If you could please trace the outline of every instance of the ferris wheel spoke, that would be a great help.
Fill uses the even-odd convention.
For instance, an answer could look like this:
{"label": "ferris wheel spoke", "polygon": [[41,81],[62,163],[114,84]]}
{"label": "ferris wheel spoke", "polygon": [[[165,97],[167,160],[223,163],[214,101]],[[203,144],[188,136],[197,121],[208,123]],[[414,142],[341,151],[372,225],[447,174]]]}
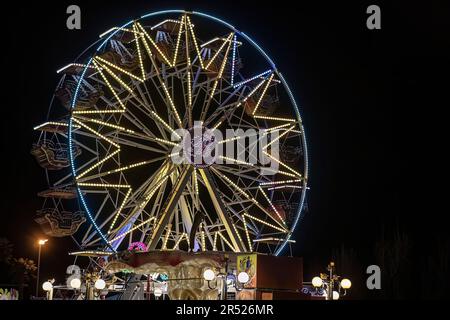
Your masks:
{"label": "ferris wheel spoke", "polygon": [[263,151],[263,153],[274,161],[278,163],[284,167],[285,168],[286,168],[294,174],[299,178],[302,178],[302,175],[298,172],[290,167],[280,160],[276,158],[270,154],[266,151]]}
{"label": "ferris wheel spoke", "polygon": [[118,94],[109,81],[106,77],[103,72],[95,61],[93,60],[92,62],[97,70],[101,76],[106,85],[109,89],[113,95],[120,106],[122,110],[126,110],[126,108],[124,104],[121,99],[120,99]]}
{"label": "ferris wheel spoke", "polygon": [[[155,217],[157,213],[157,210],[162,207],[164,198],[163,196],[165,192],[168,178],[163,179],[163,180],[158,192],[157,192],[155,200],[152,205],[151,210],[147,210],[143,209],[142,212],[147,212],[147,216],[150,217]],[[154,220],[151,221],[147,221],[147,225],[146,223],[143,228],[145,231],[141,233],[140,241],[146,243],[145,238],[150,235],[148,234],[151,230],[152,223]]]}
{"label": "ferris wheel spoke", "polygon": [[161,157],[155,158],[145,161],[143,161],[135,163],[115,169],[109,170],[105,172],[97,173],[97,174],[81,178],[78,175],[77,181],[82,182],[105,177],[105,176],[121,172],[135,168],[146,165],[161,161],[167,159],[166,155]]}
{"label": "ferris wheel spoke", "polygon": [[250,200],[262,211],[282,228],[285,229],[285,227],[276,219],[261,205],[259,201],[257,201],[255,197],[253,197],[248,194],[240,187],[231,180],[228,177],[221,173],[217,170],[213,168],[212,168],[215,173],[224,181],[227,186],[231,189],[230,186],[232,187],[249,200]]}
{"label": "ferris wheel spoke", "polygon": [[193,166],[185,166],[177,179],[177,180],[173,186],[173,190],[166,201],[162,210],[158,218],[157,223],[151,237],[149,244],[150,251],[155,249],[166,226],[182,194],[185,187],[189,180],[193,170]]}
{"label": "ferris wheel spoke", "polygon": [[[170,125],[163,120],[155,111],[148,109],[147,110],[150,117],[155,123],[157,125],[161,124],[166,130],[172,134],[177,137],[179,137],[179,136]],[[156,137],[157,135],[152,132],[147,126],[142,123],[142,121],[139,121],[137,116],[134,115],[132,111],[128,110],[127,109],[127,114],[131,115],[133,118],[131,119],[128,117],[129,120],[135,123],[136,127],[141,129],[144,133],[148,134],[149,136]],[[139,106],[130,101],[132,105],[139,109]],[[163,137],[167,139],[167,137],[164,132]]]}
{"label": "ferris wheel spoke", "polygon": [[[251,163],[237,159],[221,156],[221,159],[225,160],[225,164],[216,164],[216,169],[221,170],[229,171],[231,173],[239,175],[240,173],[253,172],[257,174],[256,178],[252,176],[246,176],[250,179],[254,179],[254,181],[261,182],[272,181],[260,172],[264,170],[270,170],[270,168],[260,165]],[[231,165],[236,165],[237,167],[229,166]],[[241,177],[245,177],[243,174]]]}
{"label": "ferris wheel spoke", "polygon": [[98,125],[100,130],[105,127],[112,129],[129,133],[135,133],[134,131],[126,128],[122,126],[117,125],[107,122],[92,118],[88,117],[78,116],[76,116],[76,119],[82,121],[86,122],[90,122],[94,123]]}
{"label": "ferris wheel spoke", "polygon": [[267,82],[262,92],[259,97],[257,102],[252,112],[253,117],[254,116],[260,105],[262,100],[263,99],[265,94],[271,83],[274,76],[274,73],[271,73],[270,77],[267,80]]}
{"label": "ferris wheel spoke", "polygon": [[[238,101],[241,99],[244,92],[244,91],[239,88],[238,88],[231,92],[232,93],[227,94],[227,97],[206,120],[205,123],[207,125],[211,123],[219,117],[221,118],[218,120],[226,118],[236,110],[238,102],[237,101],[229,102],[233,99],[236,99]],[[216,125],[214,125],[214,127],[218,126],[216,121]]]}
{"label": "ferris wheel spoke", "polygon": [[134,35],[135,43],[138,55],[139,63],[140,68],[142,76],[142,81],[144,81],[146,77],[146,73],[144,68],[143,59],[140,46],[139,43],[138,31],[136,25],[137,24],[133,24]]}
{"label": "ferris wheel spoke", "polygon": [[232,221],[230,218],[225,205],[220,197],[219,193],[217,191],[217,187],[209,171],[210,170],[200,169],[199,170],[209,194],[220,220],[224,226],[231,240],[234,249],[239,252],[245,251],[245,247],[239,239],[236,232],[232,226]]}
{"label": "ferris wheel spoke", "polygon": [[[140,85],[136,86],[137,91],[139,94],[142,102],[142,106],[146,111],[147,112],[143,112],[151,119],[154,120],[154,117],[151,116],[152,112],[156,114],[156,111],[154,107],[154,103],[151,96],[147,86],[145,82],[144,81],[143,85],[147,94],[148,95],[144,94],[144,93]],[[166,139],[167,139],[166,132],[163,127],[159,121],[155,121],[155,123],[161,136]],[[146,100],[149,99],[150,101]]]}
{"label": "ferris wheel spoke", "polygon": [[202,69],[205,69],[204,63],[202,58],[200,50],[197,42],[197,38],[194,31],[194,27],[192,23],[191,22],[189,15],[186,15],[186,21],[192,36],[194,44],[195,50],[196,48],[197,57],[200,63]]}
{"label": "ferris wheel spoke", "polygon": [[[150,79],[152,83],[154,88],[155,88],[159,98],[160,98],[167,107],[168,111],[172,110],[170,106],[167,102],[167,97],[165,92],[161,84],[163,80],[161,79],[159,71],[157,66],[154,66],[153,69],[157,71],[155,71],[156,76],[155,76],[160,84],[160,85],[155,81],[154,77],[151,77]],[[158,117],[162,119],[156,110],[149,110],[149,113],[154,117],[155,113]],[[166,128],[168,125],[171,131],[173,131],[174,130],[172,125],[169,126],[168,124],[163,121],[163,124]],[[172,120],[171,119],[171,113],[169,112],[169,119],[168,121]],[[151,97],[150,93],[149,92],[149,97]],[[155,105],[154,102],[153,105]]]}
{"label": "ferris wheel spoke", "polygon": [[[104,70],[118,83],[126,90],[131,94],[133,95],[133,89],[132,89],[117,75],[109,68],[105,65],[103,65],[97,62],[100,67]],[[117,89],[113,87],[115,90],[116,91],[122,91],[124,90]]]}
{"label": "ferris wheel spoke", "polygon": [[168,103],[172,110],[175,116],[175,119],[180,129],[183,127],[181,119],[167,87],[165,83],[161,78],[160,72],[158,67],[151,53],[150,47],[149,47],[147,41],[146,43],[145,36],[149,40],[158,51],[164,58],[169,66],[171,66],[171,64],[152,39],[141,25],[137,22],[138,27],[140,28],[143,33],[145,37],[142,38],[145,47],[147,51],[148,56],[153,64],[154,68],[161,85],[166,96],[166,100],[170,103]]}
{"label": "ferris wheel spoke", "polygon": [[206,236],[206,238],[208,239],[211,249],[213,246],[213,238],[211,229],[215,228],[213,220],[208,213],[208,211],[200,200],[199,199],[199,204],[201,211],[202,209],[204,213],[205,211],[205,219],[203,225]]}
{"label": "ferris wheel spoke", "polygon": [[123,137],[136,139],[142,141],[152,142],[158,144],[163,149],[158,149],[161,151],[159,152],[163,152],[167,153],[171,147],[177,146],[179,143],[156,137],[150,137],[150,136],[137,133],[118,133]]}
{"label": "ferris wheel spoke", "polygon": [[[91,148],[87,146],[86,145],[86,144],[80,142],[78,139],[74,138],[72,140],[73,144],[79,146],[84,150],[88,151],[90,154],[97,155],[97,152]],[[76,131],[76,134],[81,136],[82,135],[87,137],[96,139],[98,137],[95,135],[80,131]]]}
{"label": "ferris wheel spoke", "polygon": [[[64,181],[65,182],[70,185],[73,185],[73,174],[71,173],[69,173],[54,183],[53,184],[54,187],[56,187],[64,185]],[[92,159],[88,161],[80,166],[78,171],[82,170],[87,167],[98,159],[99,158],[92,158]],[[69,181],[69,182],[66,181],[70,180]]]}
{"label": "ferris wheel spoke", "polygon": [[[180,23],[178,24],[180,25],[179,28],[176,43],[172,64],[174,66],[176,65],[178,53],[180,45],[183,26],[185,23],[185,15],[183,15]],[[187,29],[185,32],[187,33]]]}
{"label": "ferris wheel spoke", "polygon": [[94,58],[98,65],[99,64],[102,68],[106,68],[105,67],[110,70],[112,70],[109,68],[112,68],[124,74],[125,75],[129,76],[129,77],[138,81],[144,81],[144,79],[146,78],[137,76],[130,72],[124,69],[105,59],[99,56],[97,56]]}
{"label": "ferris wheel spoke", "polygon": [[264,78],[252,89],[251,90],[244,98],[237,103],[237,107],[241,106],[244,103],[254,95],[262,85],[266,82],[266,78]]}
{"label": "ferris wheel spoke", "polygon": [[[192,219],[194,215],[194,214],[193,210],[189,207],[189,205],[185,195],[184,197],[183,192],[182,192],[179,198],[178,203],[181,215],[181,220],[183,224],[183,226],[187,233],[191,233],[192,223]],[[171,176],[172,180],[172,185],[176,185],[179,178],[182,173],[183,172],[178,172],[178,170],[176,170],[174,174]],[[192,170],[192,174],[189,179],[188,177],[185,188],[189,188],[189,182],[192,178],[194,175],[195,169]]]}
{"label": "ferris wheel spoke", "polygon": [[[167,154],[167,149],[165,148],[166,149],[157,148],[133,141],[131,141],[122,137],[117,137],[116,136],[115,141],[116,142],[123,146],[124,145],[131,147],[134,147],[143,150],[154,152],[160,154]],[[152,140],[157,141],[164,144],[172,145],[175,143],[172,143],[163,139],[160,139],[156,138]]]}
{"label": "ferris wheel spoke", "polygon": [[[253,176],[245,174],[244,171],[239,168],[240,167],[235,168],[228,165],[216,165],[215,168],[216,169],[221,172],[226,172],[234,175],[240,178],[245,178],[251,181],[260,182],[264,182],[269,180],[264,179],[261,177],[257,176]],[[254,166],[250,168],[254,169]],[[256,172],[253,169],[252,172]]]}
{"label": "ferris wheel spoke", "polygon": [[145,39],[146,38],[149,40],[152,45],[158,52],[163,58],[168,66],[172,67],[173,66],[166,55],[165,55],[151,37],[138,21],[135,24],[141,31],[144,36],[142,38],[145,47],[149,49],[148,52],[150,52],[151,51],[149,46]]}
{"label": "ferris wheel spoke", "polygon": [[[235,32],[231,32],[227,38],[223,40],[223,42],[222,44],[211,59],[208,62],[205,67],[205,69],[208,69],[215,60],[219,55],[224,48],[227,43],[228,43],[228,46],[232,45],[231,44],[231,38],[233,37],[234,33]],[[225,58],[223,59],[226,59],[227,55],[226,53],[224,56]],[[228,48],[229,50],[229,46]]]}
{"label": "ferris wheel spoke", "polygon": [[[193,79],[192,72],[192,67],[190,55],[189,44],[189,34],[187,29],[185,26],[185,37],[186,57],[187,61],[186,72],[187,80],[186,78],[187,92],[187,103],[186,107],[187,111],[189,127],[192,127],[192,84],[192,77]],[[184,15],[182,19],[182,25],[187,19],[187,15]],[[181,32],[181,25],[180,27],[180,34]]]}
{"label": "ferris wheel spoke", "polygon": [[[235,194],[234,196],[237,200],[233,201],[228,195],[223,192],[219,190],[219,192],[227,208],[234,216],[237,220],[236,224],[239,221],[243,222],[244,221],[243,216],[246,211],[252,206],[252,202],[249,201],[242,198],[238,195]],[[249,226],[250,231],[255,235],[259,233],[258,229],[254,226]],[[246,203],[251,203],[247,206],[245,206]],[[234,208],[237,206],[239,208]]]}
{"label": "ferris wheel spoke", "polygon": [[[241,165],[248,168],[244,170],[251,170],[253,167],[253,171],[264,171],[272,173],[273,176],[278,174],[293,178],[301,178],[298,173],[294,173],[268,167],[262,165],[254,164],[248,162],[242,161],[238,159],[223,157],[223,158],[228,164],[232,163],[237,165]],[[216,164],[216,169],[222,170],[226,170],[232,173],[237,172],[237,173],[245,171],[237,171],[232,167],[227,166],[223,164]],[[261,182],[270,181],[265,175],[260,175]]]}
{"label": "ferris wheel spoke", "polygon": [[81,121],[74,117],[72,117],[72,120],[89,131],[93,134],[117,148],[120,149],[120,146],[116,143],[102,134],[97,131],[91,127],[81,122]]}
{"label": "ferris wheel spoke", "polygon": [[226,43],[228,43],[228,45],[224,55],[223,61],[222,61],[218,75],[214,82],[213,86],[209,94],[209,98],[205,106],[202,111],[202,113],[200,118],[203,122],[206,118],[206,116],[212,100],[216,92],[217,87],[219,82],[222,78],[225,67],[227,62],[230,49],[232,42],[231,40],[235,32],[231,32],[227,38],[219,49],[213,57],[204,68],[208,69],[212,62],[216,59],[218,55],[222,50]]}
{"label": "ferris wheel spoke", "polygon": [[[110,233],[116,237],[110,242],[115,242],[119,240],[119,244],[125,236],[131,233],[131,229],[126,232],[121,232],[131,221],[136,220],[138,215],[142,214],[147,204],[153,196],[165,183],[173,171],[168,162],[165,162],[158,171],[153,174],[139,189],[131,198],[136,204],[116,229],[110,231]],[[153,211],[152,211],[151,215],[138,224],[138,227],[133,230],[148,225],[144,228],[147,228],[149,223],[153,222],[156,218]],[[141,197],[137,196],[142,193],[144,188],[145,190]]]}
{"label": "ferris wheel spoke", "polygon": [[[120,185],[101,183],[78,183],[78,186],[83,188],[84,193],[85,192],[89,192],[87,191],[89,190],[84,188],[92,188],[97,189],[95,188],[116,189],[122,189],[126,190],[126,194],[121,205],[119,206],[119,210],[122,210],[123,206],[129,195],[131,188],[129,185]],[[103,221],[99,221],[101,222],[96,224],[98,225],[98,230],[100,230],[104,227],[107,222],[107,220]],[[97,234],[97,230],[95,230],[95,232],[85,241],[90,241],[91,238],[96,234]],[[94,240],[94,243],[102,239],[98,238]],[[108,197],[112,200],[109,193],[108,192]],[[91,246],[92,243],[87,244]],[[112,201],[113,203],[116,201]]]}
{"label": "ferris wheel spoke", "polygon": [[261,187],[262,186],[259,186],[259,190],[267,201],[272,209],[276,214],[279,219],[280,220],[284,227],[282,230],[282,231],[286,231],[286,223],[284,219],[282,218],[280,214],[276,208],[273,204],[271,200]]}

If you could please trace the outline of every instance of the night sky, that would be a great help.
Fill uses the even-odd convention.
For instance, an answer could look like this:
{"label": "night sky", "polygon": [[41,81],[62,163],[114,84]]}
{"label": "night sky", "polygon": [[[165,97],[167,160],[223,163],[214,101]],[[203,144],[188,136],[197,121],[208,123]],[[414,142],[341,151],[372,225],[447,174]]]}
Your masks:
{"label": "night sky", "polygon": [[[36,241],[42,234],[33,217],[41,202],[36,193],[46,188],[44,173],[29,151],[38,134],[31,129],[45,120],[49,102],[58,79],[56,70],[70,62],[105,30],[148,12],[174,8],[202,11],[219,17],[229,22],[258,42],[272,58],[289,83],[299,105],[304,122],[310,155],[310,190],[307,198],[308,212],[297,230],[294,254],[305,258],[305,281],[324,268],[334,249],[344,246],[355,250],[358,259],[364,268],[373,262],[374,246],[384,227],[398,226],[413,238],[429,225],[407,209],[403,193],[421,205],[420,190],[422,168],[409,163],[423,155],[419,113],[412,112],[412,103],[420,101],[422,94],[416,81],[418,75],[428,76],[429,71],[445,62],[448,45],[426,35],[430,25],[420,25],[416,16],[440,15],[441,7],[393,6],[375,1],[358,3],[338,1],[332,4],[315,1],[303,1],[294,8],[291,1],[276,1],[270,6],[262,5],[260,1],[191,1],[63,1],[25,5],[13,5],[9,13],[4,12],[1,58],[3,70],[1,137],[2,189],[0,237],[7,237],[15,246],[15,255],[36,258]],[[73,262],[66,252],[74,248],[70,240],[53,238],[43,249],[42,277],[54,276],[62,282],[65,267]],[[82,9],[82,29],[75,31],[66,30],[66,6],[77,3]],[[366,29],[366,7],[373,3],[382,6],[382,29],[373,31]],[[443,20],[434,19],[438,39],[442,34]],[[411,131],[403,129],[405,122],[415,122]],[[443,227],[437,226],[435,236],[444,235]],[[402,156],[403,151],[409,153],[412,158]],[[409,184],[406,190],[403,186],[406,178]],[[420,246],[427,246],[428,242],[420,241]]]}

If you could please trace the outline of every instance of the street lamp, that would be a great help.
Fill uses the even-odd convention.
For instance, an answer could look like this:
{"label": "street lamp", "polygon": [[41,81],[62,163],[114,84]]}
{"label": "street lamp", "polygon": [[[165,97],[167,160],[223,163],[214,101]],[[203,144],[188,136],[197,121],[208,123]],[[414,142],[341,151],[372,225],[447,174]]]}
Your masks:
{"label": "street lamp", "polygon": [[211,269],[206,269],[203,274],[204,279],[209,282],[210,281],[211,281],[216,277],[215,272]]}
{"label": "street lamp", "polygon": [[56,281],[53,279],[47,281],[42,284],[42,289],[47,292],[46,293],[47,300],[53,300],[53,283]]}
{"label": "street lamp", "polygon": [[81,280],[79,278],[75,278],[70,281],[70,286],[74,289],[80,289],[81,287]]}
{"label": "street lamp", "polygon": [[162,289],[158,288],[155,288],[154,291],[154,295],[158,300],[159,298],[160,296],[161,298],[163,291],[162,293]]}
{"label": "street lamp", "polygon": [[317,276],[312,279],[312,286],[313,284],[314,288],[318,288],[322,287],[323,283],[323,280],[319,277]]}
{"label": "street lamp", "polygon": [[238,275],[237,279],[239,283],[243,284],[242,285],[246,284],[249,280],[249,276],[248,273],[244,272],[240,272]]}
{"label": "street lamp", "polygon": [[327,267],[328,274],[321,273],[320,276],[321,277],[317,276],[312,279],[312,285],[316,290],[321,289],[325,290],[326,294],[326,300],[338,300],[341,296],[345,296],[347,294],[347,290],[351,288],[351,281],[346,278],[339,280],[341,277],[335,274],[335,263],[331,261]]}
{"label": "street lamp", "polygon": [[94,286],[97,290],[103,290],[106,286],[106,282],[102,279],[100,278],[95,281]]}
{"label": "street lamp", "polygon": [[40,263],[41,251],[41,247],[49,240],[47,239],[42,239],[38,240],[38,257],[37,272],[36,287],[36,291],[35,296],[38,297],[39,291],[39,286],[40,268]]}

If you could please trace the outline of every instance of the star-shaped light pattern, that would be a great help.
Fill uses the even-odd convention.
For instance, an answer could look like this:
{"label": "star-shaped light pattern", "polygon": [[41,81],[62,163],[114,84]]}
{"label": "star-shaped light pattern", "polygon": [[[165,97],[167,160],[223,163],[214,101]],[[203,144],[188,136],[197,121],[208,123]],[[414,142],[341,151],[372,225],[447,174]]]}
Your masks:
{"label": "star-shaped light pattern", "polygon": [[[297,204],[308,177],[301,173],[303,127],[289,102],[291,92],[285,92],[280,75],[277,70],[263,62],[252,66],[253,58],[248,52],[248,46],[237,31],[222,30],[220,35],[211,36],[212,29],[201,29],[202,21],[195,21],[187,12],[175,19],[168,19],[151,24],[142,18],[122,28],[114,28],[104,35],[111,37],[92,58],[87,66],[89,73],[82,78],[78,77],[80,91],[85,96],[101,93],[97,102],[86,109],[75,102],[71,115],[71,142],[86,151],[75,160],[75,181],[90,212],[95,228],[89,227],[84,230],[80,243],[84,248],[103,245],[99,230],[107,240],[107,245],[115,250],[123,249],[133,242],[143,243],[151,250],[167,250],[186,249],[189,244],[189,235],[194,231],[195,247],[199,250],[218,250],[240,252],[262,251],[273,253],[290,235],[297,211],[282,204]],[[245,158],[221,156],[222,163],[199,166],[189,163],[177,164],[171,159],[172,150],[183,140],[176,129],[191,130],[197,121],[201,121],[202,127],[219,129],[225,135],[225,129],[266,129],[263,135],[270,141],[260,152],[280,167],[271,175],[263,175],[261,169],[271,170],[267,165],[249,158],[258,148],[257,144],[248,144],[238,137],[224,138],[219,144],[230,146],[246,154]],[[273,143],[279,143],[281,157],[271,154]],[[301,150],[295,157],[285,156],[282,150]],[[193,223],[199,214],[203,216],[199,225]],[[279,132],[278,138],[270,138],[275,131]],[[249,59],[249,68],[243,65]],[[249,56],[240,56],[243,51]]]}

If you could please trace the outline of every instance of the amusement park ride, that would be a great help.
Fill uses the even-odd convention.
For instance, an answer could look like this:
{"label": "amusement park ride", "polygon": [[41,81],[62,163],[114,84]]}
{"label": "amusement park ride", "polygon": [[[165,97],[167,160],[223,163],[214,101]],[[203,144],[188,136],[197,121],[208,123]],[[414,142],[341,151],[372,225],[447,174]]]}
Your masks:
{"label": "amusement park ride", "polygon": [[[45,173],[49,188],[38,193],[44,203],[35,220],[49,237],[72,237],[77,249],[70,255],[87,257],[88,266],[83,270],[76,266],[69,267],[67,285],[61,286],[46,283],[46,290],[71,290],[74,298],[96,299],[113,296],[119,299],[145,299],[163,296],[172,299],[256,299],[301,296],[302,262],[300,258],[278,257],[295,241],[292,236],[302,216],[308,179],[308,165],[306,140],[298,107],[286,81],[267,54],[247,35],[226,22],[203,13],[172,10],[152,13],[105,32],[74,61],[56,72],[61,76],[51,101],[46,121],[34,128],[40,137],[30,150]],[[280,134],[260,151],[277,163],[280,169],[269,175],[260,172],[266,164],[247,160],[257,146],[245,145],[246,160],[222,156],[222,164],[174,163],[170,155],[180,139],[177,129],[192,129],[195,121],[201,121],[203,128],[265,131],[267,136],[276,131]],[[236,148],[245,144],[245,139],[235,137],[217,142]],[[279,156],[274,154],[270,145],[276,141],[279,146]],[[278,275],[267,276],[275,263]]]}

